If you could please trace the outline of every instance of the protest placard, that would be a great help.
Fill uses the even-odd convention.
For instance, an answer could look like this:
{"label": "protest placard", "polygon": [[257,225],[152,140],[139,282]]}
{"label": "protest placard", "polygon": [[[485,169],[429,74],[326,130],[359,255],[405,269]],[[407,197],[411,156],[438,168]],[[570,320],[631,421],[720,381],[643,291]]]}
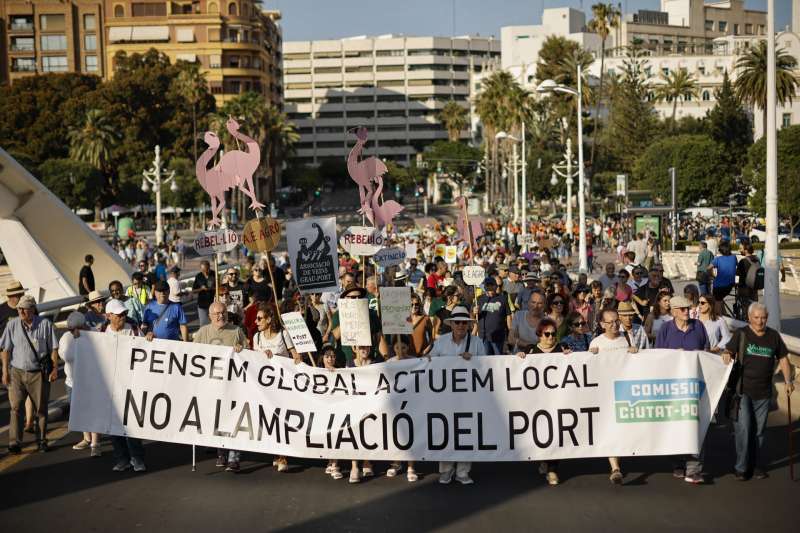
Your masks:
{"label": "protest placard", "polygon": [[343,249],[352,255],[361,256],[371,256],[378,252],[385,244],[385,236],[381,231],[374,227],[362,226],[350,226],[341,236],[339,242]]}
{"label": "protest placard", "polygon": [[300,353],[316,352],[317,348],[312,338],[304,318],[300,312],[289,312],[281,315],[282,320],[285,327],[290,336],[296,350]]}
{"label": "protest placard", "polygon": [[411,258],[416,258],[417,254],[418,247],[416,242],[407,242],[405,245],[405,249],[406,257],[410,259]]}
{"label": "protest placard", "polygon": [[435,248],[434,249],[434,257],[440,257],[444,258],[445,257],[446,249],[446,245],[442,244],[436,244]]}
{"label": "protest placard", "polygon": [[248,249],[261,252],[268,252],[275,248],[280,240],[281,232],[281,225],[279,221],[269,217],[265,217],[257,219],[253,219],[246,224],[242,233],[242,242]]}
{"label": "protest placard", "polygon": [[300,291],[304,293],[315,292],[332,292],[338,290],[338,256],[336,244],[336,230],[335,217],[296,219],[287,223],[287,245],[289,257],[294,277]]}
{"label": "protest placard", "polygon": [[384,268],[391,266],[402,264],[405,260],[406,256],[406,251],[398,247],[392,247],[390,248],[384,248],[380,250],[374,255],[373,260],[380,266]]}
{"label": "protest placard", "polygon": [[485,271],[483,267],[478,265],[469,265],[464,267],[462,274],[463,279],[466,284],[472,286],[478,286],[482,284],[485,278]]}
{"label": "protest placard", "polygon": [[380,306],[381,312],[382,332],[389,335],[396,334],[412,334],[411,313],[411,295],[408,287],[380,287]]}
{"label": "protest placard", "polygon": [[220,230],[200,232],[195,238],[193,246],[196,252],[200,255],[205,256],[212,255],[216,253],[224,253],[233,250],[240,242],[239,236],[235,231],[225,228]]}
{"label": "protest placard", "polygon": [[449,245],[445,247],[445,262],[449,264],[455,264],[458,258],[457,255],[458,250],[457,246],[453,245]]}
{"label": "protest placard", "polygon": [[338,305],[339,323],[341,335],[341,345],[346,346],[372,346],[369,313],[368,300],[364,298],[358,299],[348,298],[338,299]]}

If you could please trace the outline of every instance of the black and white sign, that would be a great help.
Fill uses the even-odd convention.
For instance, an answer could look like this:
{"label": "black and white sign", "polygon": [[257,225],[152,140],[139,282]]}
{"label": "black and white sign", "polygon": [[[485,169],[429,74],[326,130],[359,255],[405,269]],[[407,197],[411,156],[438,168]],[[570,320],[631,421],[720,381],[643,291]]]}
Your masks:
{"label": "black and white sign", "polygon": [[292,269],[298,288],[302,293],[323,292],[332,292],[338,290],[338,257],[336,243],[336,217],[325,217],[294,220],[287,223],[287,246]]}

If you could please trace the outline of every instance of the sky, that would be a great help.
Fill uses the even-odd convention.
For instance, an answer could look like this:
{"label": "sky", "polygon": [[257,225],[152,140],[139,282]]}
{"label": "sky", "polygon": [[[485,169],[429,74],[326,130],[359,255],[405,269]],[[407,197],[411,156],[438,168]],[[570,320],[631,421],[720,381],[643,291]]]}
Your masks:
{"label": "sky", "polygon": [[[376,35],[392,33],[421,36],[445,36],[471,34],[500,37],[501,26],[539,24],[543,8],[568,6],[583,9],[588,13],[595,0],[338,0],[261,0],[265,9],[279,9],[282,13],[282,24],[284,41],[334,39],[359,35]],[[790,23],[791,15],[790,0],[776,0],[776,29],[780,30]],[[660,0],[615,0],[623,2],[623,12],[628,13],[643,9],[659,9]],[[746,8],[766,10],[766,0],[746,0]]]}

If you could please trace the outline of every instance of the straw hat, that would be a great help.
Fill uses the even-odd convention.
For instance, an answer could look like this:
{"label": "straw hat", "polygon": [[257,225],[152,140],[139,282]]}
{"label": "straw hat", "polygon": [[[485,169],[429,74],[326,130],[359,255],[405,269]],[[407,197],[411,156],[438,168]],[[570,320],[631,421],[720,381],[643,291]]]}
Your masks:
{"label": "straw hat", "polygon": [[474,322],[474,319],[470,316],[469,312],[465,306],[458,305],[453,308],[449,317],[444,320],[444,322],[449,323],[456,321],[467,321]]}
{"label": "straw hat", "polygon": [[107,298],[106,297],[96,290],[94,290],[89,293],[87,297],[87,303],[92,303],[105,300]]}
{"label": "straw hat", "polygon": [[619,315],[635,315],[636,313],[631,303],[627,301],[623,301],[618,303],[617,311]]}
{"label": "straw hat", "polygon": [[20,296],[24,294],[26,289],[22,285],[19,281],[14,279],[10,283],[6,288],[5,293],[6,297],[15,296]]}

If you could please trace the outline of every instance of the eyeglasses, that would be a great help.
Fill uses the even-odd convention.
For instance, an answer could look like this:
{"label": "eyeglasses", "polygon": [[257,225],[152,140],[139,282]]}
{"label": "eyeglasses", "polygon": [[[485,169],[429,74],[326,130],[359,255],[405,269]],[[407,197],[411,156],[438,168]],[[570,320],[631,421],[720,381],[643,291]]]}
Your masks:
{"label": "eyeglasses", "polygon": [[469,324],[468,323],[468,321],[453,321],[452,324],[457,326],[461,326]]}
{"label": "eyeglasses", "polygon": [[553,300],[552,305],[564,305],[564,302],[559,300],[560,301],[554,301]]}
{"label": "eyeglasses", "polygon": [[702,300],[699,301],[700,305],[710,305],[708,301]]}
{"label": "eyeglasses", "polygon": [[238,275],[238,273],[234,272],[231,272],[227,273],[227,275],[233,277],[237,277]]}
{"label": "eyeglasses", "polygon": [[256,318],[257,322],[258,321],[266,320],[266,316],[260,315],[259,314]]}
{"label": "eyeglasses", "polygon": [[618,318],[617,320],[611,321],[604,321],[600,322],[603,324],[610,325],[615,325],[620,323],[620,321]]}
{"label": "eyeglasses", "polygon": [[582,327],[586,325],[588,323],[585,321],[578,321],[580,322],[575,322],[571,325],[574,327]]}
{"label": "eyeglasses", "polygon": [[549,331],[544,331],[542,332],[542,336],[547,338],[554,337],[556,334],[557,333],[553,330],[547,330]]}

